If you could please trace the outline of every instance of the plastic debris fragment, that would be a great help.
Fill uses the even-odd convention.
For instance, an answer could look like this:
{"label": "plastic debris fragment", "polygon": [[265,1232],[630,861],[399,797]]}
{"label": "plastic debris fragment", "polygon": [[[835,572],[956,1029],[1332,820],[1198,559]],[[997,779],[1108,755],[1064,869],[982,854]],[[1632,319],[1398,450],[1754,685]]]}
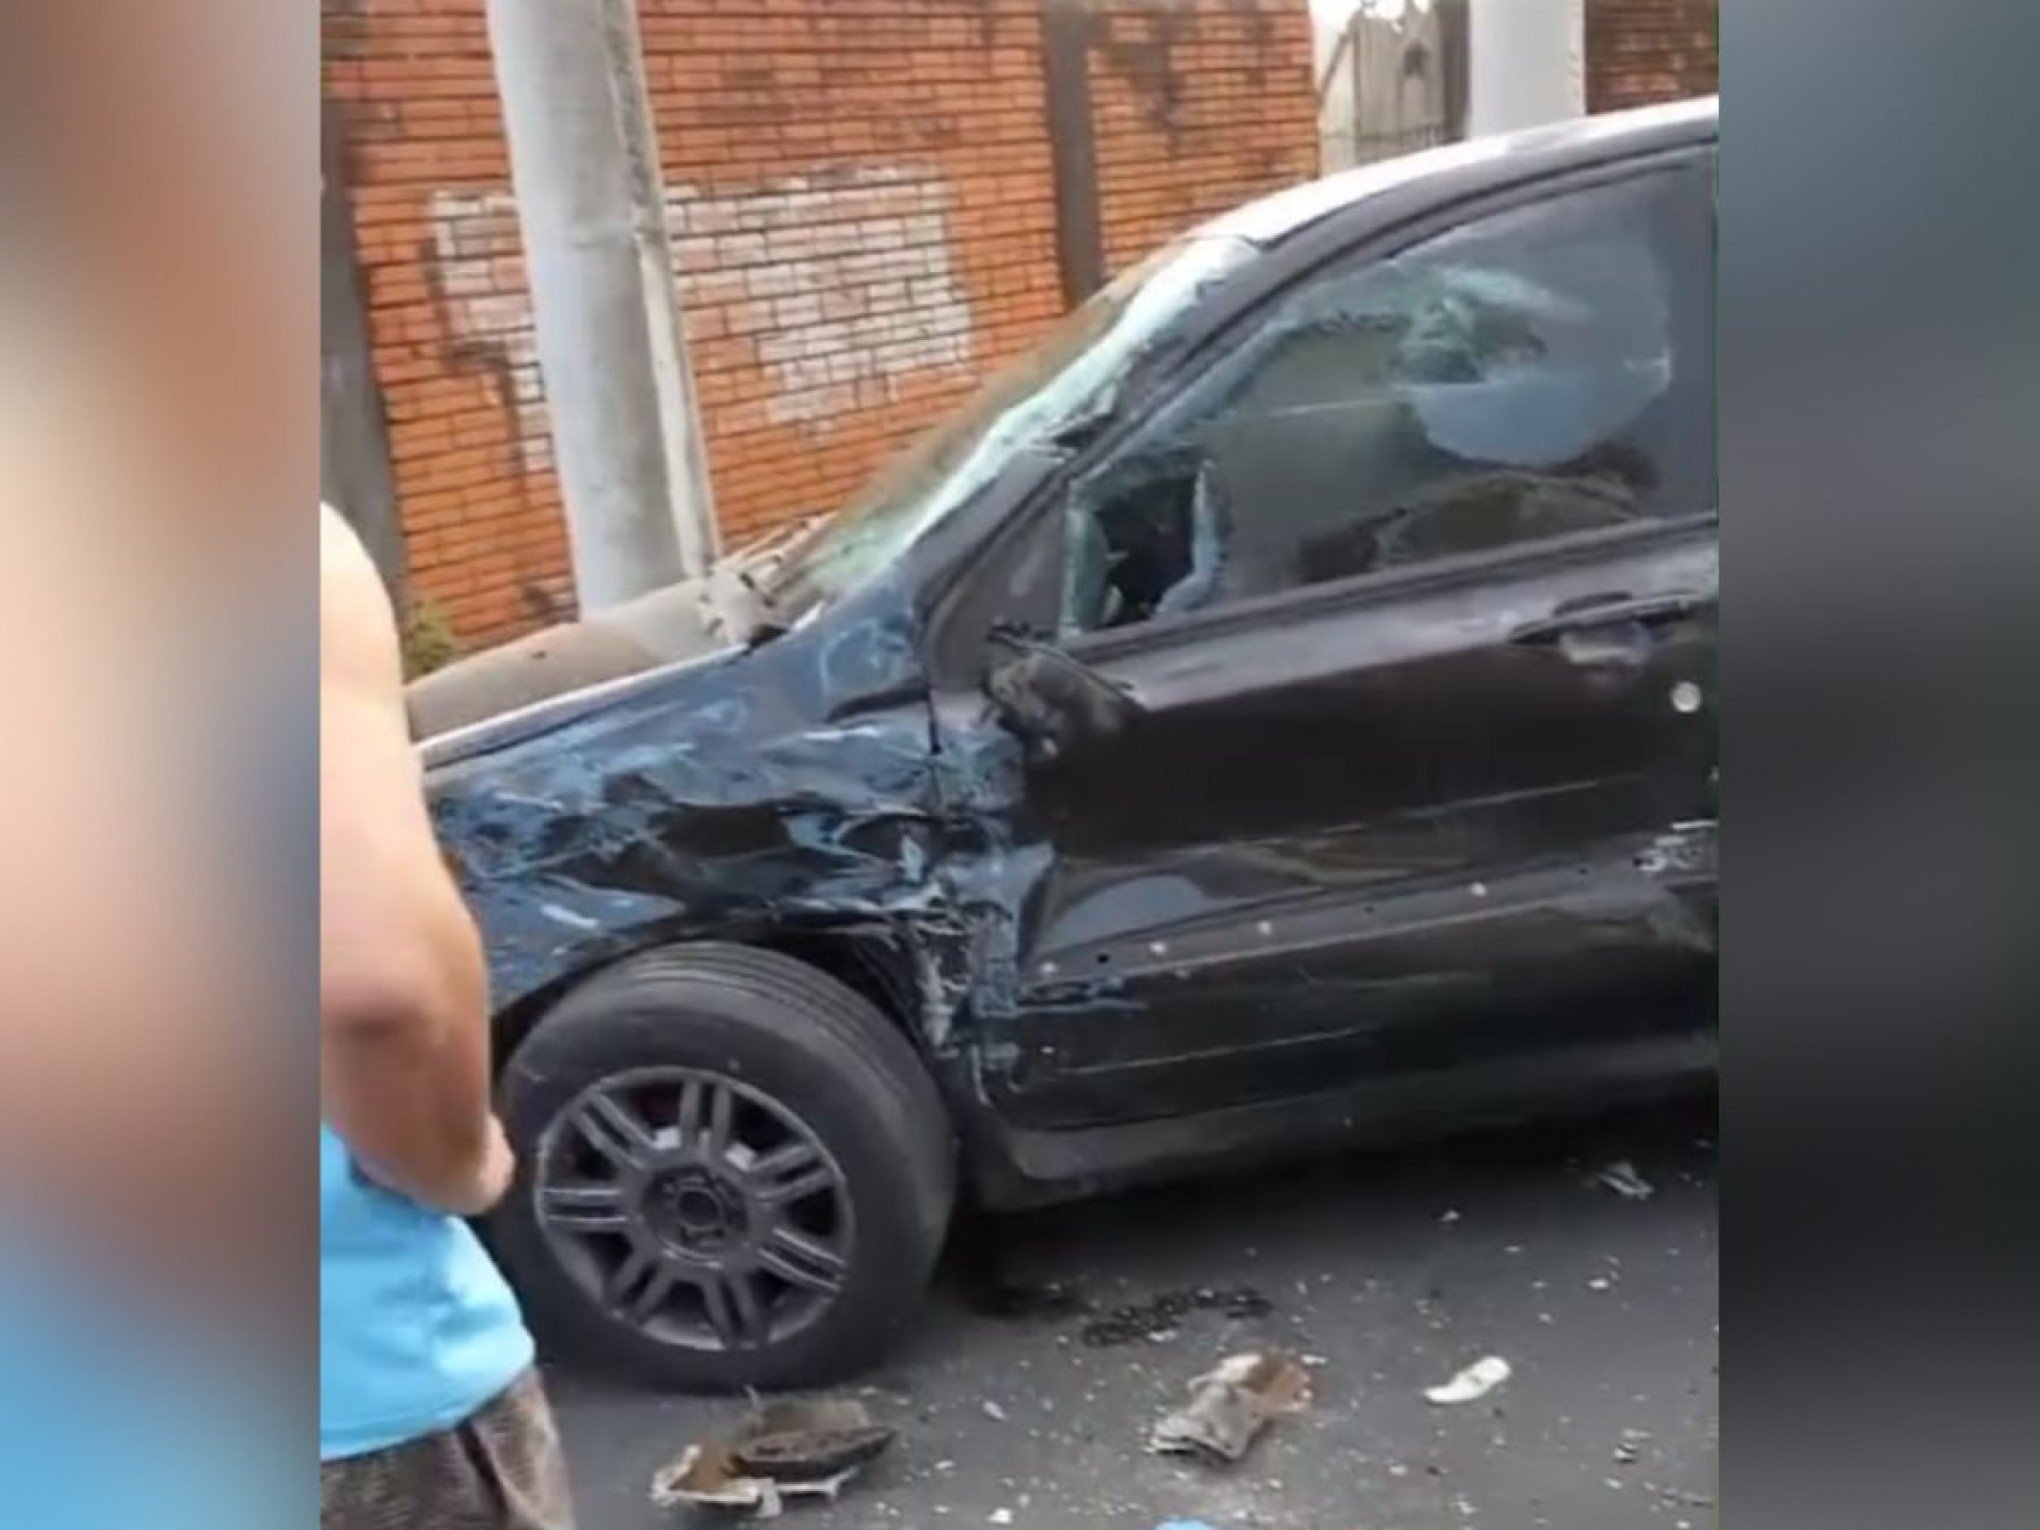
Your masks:
{"label": "plastic debris fragment", "polygon": [[858,1472],[893,1442],[896,1430],[874,1423],[862,1403],[844,1400],[772,1402],[754,1411],[729,1437],[690,1444],[679,1457],[655,1474],[650,1492],[653,1503],[665,1509],[683,1504],[752,1509],[761,1519],[780,1515],[786,1498],[807,1495],[833,1499]]}
{"label": "plastic debris fragment", "polygon": [[1612,1162],[1599,1171],[1595,1178],[1597,1182],[1627,1199],[1646,1200],[1654,1194],[1654,1187],[1640,1175],[1631,1161],[1625,1159]]}
{"label": "plastic debris fragment", "polygon": [[1233,1355],[1191,1383],[1191,1401],[1158,1421],[1149,1445],[1155,1453],[1200,1455],[1225,1463],[1239,1461],[1255,1438],[1273,1418],[1301,1411],[1310,1401],[1310,1380],[1303,1366],[1287,1354],[1270,1351]]}
{"label": "plastic debris fragment", "polygon": [[1427,1400],[1436,1405],[1455,1405],[1479,1399],[1508,1379],[1512,1372],[1509,1363],[1499,1356],[1487,1356],[1464,1368],[1443,1384],[1426,1389],[1424,1394]]}

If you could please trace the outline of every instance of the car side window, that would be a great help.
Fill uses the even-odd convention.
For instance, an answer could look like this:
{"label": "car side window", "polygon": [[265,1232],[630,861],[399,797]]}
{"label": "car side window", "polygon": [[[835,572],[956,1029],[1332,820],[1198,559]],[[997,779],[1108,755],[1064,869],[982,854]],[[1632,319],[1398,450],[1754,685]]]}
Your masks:
{"label": "car side window", "polygon": [[1703,168],[1684,166],[1572,191],[1475,220],[1395,255],[1334,266],[1284,295],[1232,351],[1071,487],[1068,497],[1062,627],[1067,635],[1127,625],[1347,577],[1639,520],[1714,508],[1712,184]]}

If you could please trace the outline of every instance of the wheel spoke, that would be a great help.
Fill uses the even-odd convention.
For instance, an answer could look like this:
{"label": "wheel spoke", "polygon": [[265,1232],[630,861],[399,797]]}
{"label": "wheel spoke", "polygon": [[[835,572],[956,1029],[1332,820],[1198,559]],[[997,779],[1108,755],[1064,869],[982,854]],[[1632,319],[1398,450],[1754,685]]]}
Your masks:
{"label": "wheel spoke", "polygon": [[841,1289],[846,1267],[845,1257],[818,1238],[781,1222],[771,1230],[764,1240],[758,1255],[760,1266],[790,1283],[811,1290],[833,1293]]}
{"label": "wheel spoke", "polygon": [[649,1132],[631,1109],[608,1093],[595,1093],[573,1116],[574,1125],[596,1150],[623,1168],[640,1169],[654,1146]]}
{"label": "wheel spoke", "polygon": [[573,1183],[544,1185],[539,1192],[538,1207],[541,1220],[553,1230],[578,1233],[622,1232],[627,1228],[622,1191],[618,1186],[609,1184]]}
{"label": "wheel spoke", "polygon": [[704,1148],[706,1156],[713,1162],[725,1158],[730,1145],[736,1100],[734,1091],[719,1084],[710,1084],[708,1088],[709,1120]]}
{"label": "wheel spoke", "polygon": [[679,1145],[683,1150],[688,1149],[702,1132],[704,1106],[709,1087],[699,1077],[690,1077],[683,1082],[676,1118]]}
{"label": "wheel spoke", "polygon": [[769,1324],[752,1277],[748,1271],[711,1271],[702,1283],[705,1307],[711,1325],[721,1342],[729,1349],[753,1347],[769,1338]]}
{"label": "wheel spoke", "polygon": [[656,1313],[676,1282],[676,1273],[671,1262],[634,1244],[630,1252],[609,1278],[604,1289],[605,1301],[634,1323],[641,1325]]}
{"label": "wheel spoke", "polygon": [[768,1205],[790,1204],[835,1185],[835,1176],[816,1149],[805,1141],[793,1140],[758,1159],[748,1172],[755,1194]]}

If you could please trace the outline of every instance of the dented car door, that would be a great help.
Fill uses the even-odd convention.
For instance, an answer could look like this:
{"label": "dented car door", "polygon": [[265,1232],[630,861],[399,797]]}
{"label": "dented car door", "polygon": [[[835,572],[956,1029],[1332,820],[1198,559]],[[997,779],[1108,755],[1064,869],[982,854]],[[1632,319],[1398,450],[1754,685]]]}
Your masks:
{"label": "dented car door", "polygon": [[[1138,425],[1098,444],[1043,509],[1060,545],[1059,630],[1023,671],[989,658],[992,698],[1022,752],[1000,839],[1001,866],[1028,868],[1009,980],[982,1018],[987,1090],[1016,1125],[1055,1128],[1205,1112],[1378,1080],[1419,1102],[1427,1086],[1495,1100],[1661,1069],[1702,1048],[1712,981],[1717,546],[1712,417],[1712,206],[1709,162],[1686,155],[1539,186],[1458,215],[1386,252],[1369,247],[1276,295]],[[961,709],[937,703],[951,740]]]}

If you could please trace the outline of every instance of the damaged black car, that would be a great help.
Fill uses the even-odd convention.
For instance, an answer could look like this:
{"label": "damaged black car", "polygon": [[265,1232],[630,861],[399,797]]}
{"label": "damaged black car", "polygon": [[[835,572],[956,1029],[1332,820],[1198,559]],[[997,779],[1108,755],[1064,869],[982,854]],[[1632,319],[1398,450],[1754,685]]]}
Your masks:
{"label": "damaged black car", "polygon": [[503,1109],[522,1167],[491,1232],[542,1334],[567,1353],[613,1358],[682,1387],[806,1385],[868,1362],[913,1318],[958,1200],[1003,1209],[1348,1141],[1607,1105],[1703,1084],[1715,1067],[1718,530],[1714,434],[1714,103],[1704,101],[1448,147],[1304,185],[1204,225],[1115,279],[838,515],[728,562],[706,590],[672,591],[453,667],[412,694],[437,828],[487,937]]}

